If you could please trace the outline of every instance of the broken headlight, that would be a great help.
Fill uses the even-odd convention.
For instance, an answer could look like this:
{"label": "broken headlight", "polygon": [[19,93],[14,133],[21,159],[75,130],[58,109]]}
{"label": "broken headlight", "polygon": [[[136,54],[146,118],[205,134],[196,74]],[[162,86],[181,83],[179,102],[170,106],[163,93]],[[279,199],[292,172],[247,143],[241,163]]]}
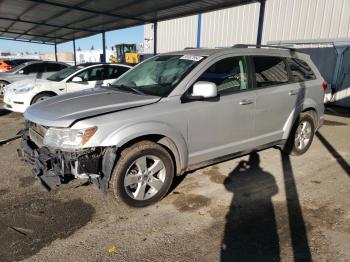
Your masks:
{"label": "broken headlight", "polygon": [[65,149],[78,149],[82,148],[84,144],[86,144],[95,133],[98,127],[90,127],[92,128],[82,129],[59,128],[49,128],[46,133],[43,142],[45,146],[56,148]]}

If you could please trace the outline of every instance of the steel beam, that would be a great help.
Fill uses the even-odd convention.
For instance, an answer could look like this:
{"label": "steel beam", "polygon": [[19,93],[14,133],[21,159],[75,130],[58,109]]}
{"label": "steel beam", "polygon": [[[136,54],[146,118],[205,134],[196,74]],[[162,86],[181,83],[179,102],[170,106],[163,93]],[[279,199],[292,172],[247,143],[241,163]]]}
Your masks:
{"label": "steel beam", "polygon": [[73,39],[73,49],[74,61],[74,65],[76,65],[77,64],[76,59],[76,50],[75,39]]}
{"label": "steel beam", "polygon": [[43,22],[39,22],[31,21],[23,19],[17,19],[5,17],[0,16],[0,20],[4,20],[9,21],[26,23],[31,24],[45,26],[60,28],[71,29],[69,30],[80,31],[84,31],[94,33],[99,33],[99,31],[83,28],[78,28],[62,25],[57,25]]}
{"label": "steel beam", "polygon": [[153,51],[154,55],[157,55],[157,22],[156,20],[153,24],[154,37],[153,38],[154,49]]}
{"label": "steel beam", "polygon": [[143,19],[139,19],[139,18],[122,15],[105,12],[97,11],[81,7],[76,6],[72,6],[57,2],[51,2],[44,0],[26,0],[28,1],[43,4],[45,4],[58,7],[65,8],[69,10],[74,10],[83,12],[90,13],[97,15],[107,16],[116,18],[120,18],[138,21],[145,22],[147,22]]}
{"label": "steel beam", "polygon": [[105,32],[102,32],[102,46],[103,54],[102,61],[100,62],[106,63],[106,51],[105,36]]}
{"label": "steel beam", "polygon": [[321,44],[344,45],[349,45],[350,43],[350,38],[319,38],[317,39],[312,39],[294,40],[268,41],[267,44],[272,45],[296,45],[315,44]]}
{"label": "steel beam", "polygon": [[265,5],[266,1],[264,0],[260,0],[260,6],[259,19],[258,26],[257,39],[256,46],[258,47],[262,46],[261,45],[263,30],[264,21],[265,9]]}
{"label": "steel beam", "polygon": [[28,33],[19,32],[13,31],[4,30],[0,30],[1,33],[5,33],[14,34],[21,36],[23,35],[27,36],[38,37],[45,38],[56,39],[65,40],[69,40],[69,39],[57,37],[53,37],[45,35],[32,34]]}
{"label": "steel beam", "polygon": [[55,45],[55,43],[46,42],[38,41],[27,40],[17,39],[10,38],[4,37],[0,37],[1,40],[15,41],[19,42],[30,43],[42,44],[49,45]]}
{"label": "steel beam", "polygon": [[198,18],[196,19],[198,19],[197,28],[197,46],[195,47],[200,48],[201,32],[201,18],[202,14],[198,14]]}
{"label": "steel beam", "polygon": [[54,46],[55,54],[55,61],[57,62],[58,61],[57,52],[57,45],[55,42]]}

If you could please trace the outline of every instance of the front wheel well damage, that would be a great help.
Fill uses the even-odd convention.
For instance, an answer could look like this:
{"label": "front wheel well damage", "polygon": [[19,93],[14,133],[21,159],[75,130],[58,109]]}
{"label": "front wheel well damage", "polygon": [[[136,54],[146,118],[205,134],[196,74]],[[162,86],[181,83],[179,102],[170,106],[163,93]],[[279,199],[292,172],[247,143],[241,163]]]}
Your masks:
{"label": "front wheel well damage", "polygon": [[110,180],[116,163],[122,151],[127,148],[139,142],[144,141],[151,141],[160,145],[166,149],[172,158],[176,171],[176,175],[182,175],[181,169],[180,158],[177,147],[173,141],[169,138],[163,135],[155,134],[146,135],[137,137],[127,142],[120,147],[116,148],[117,147],[108,147],[103,157],[102,162],[102,169],[103,177],[99,178],[98,185],[101,190],[106,193],[108,190]]}

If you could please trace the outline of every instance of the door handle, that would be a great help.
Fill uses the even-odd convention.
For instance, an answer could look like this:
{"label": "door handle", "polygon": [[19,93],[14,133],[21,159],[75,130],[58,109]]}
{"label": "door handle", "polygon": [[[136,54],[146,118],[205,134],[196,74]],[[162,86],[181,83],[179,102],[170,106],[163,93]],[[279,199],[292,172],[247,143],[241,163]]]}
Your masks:
{"label": "door handle", "polygon": [[292,90],[288,92],[289,93],[287,94],[292,96],[293,95],[297,95],[298,93],[298,91],[296,90]]}
{"label": "door handle", "polygon": [[63,91],[65,89],[63,88],[59,88],[60,91]]}
{"label": "door handle", "polygon": [[251,99],[244,99],[239,102],[240,105],[245,105],[252,104],[255,102]]}

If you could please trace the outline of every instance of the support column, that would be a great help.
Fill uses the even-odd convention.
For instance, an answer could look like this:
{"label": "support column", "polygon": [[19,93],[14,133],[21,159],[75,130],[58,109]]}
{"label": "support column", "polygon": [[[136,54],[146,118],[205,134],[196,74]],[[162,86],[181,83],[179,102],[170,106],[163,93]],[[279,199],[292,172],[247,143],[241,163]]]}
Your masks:
{"label": "support column", "polygon": [[105,36],[105,32],[102,32],[102,46],[103,50],[102,48],[103,52],[102,61],[100,62],[106,63],[106,51]]}
{"label": "support column", "polygon": [[57,52],[57,45],[55,42],[54,46],[55,54],[55,61],[57,62],[58,61]]}
{"label": "support column", "polygon": [[198,14],[198,18],[197,29],[197,43],[196,47],[199,48],[200,48],[201,32],[201,18],[202,14]]}
{"label": "support column", "polygon": [[75,39],[73,39],[73,49],[74,61],[74,65],[78,64],[77,63],[76,58],[76,50]]}
{"label": "support column", "polygon": [[158,21],[154,22],[153,27],[154,35],[153,39],[154,43],[154,55],[158,54],[157,53],[157,22]]}
{"label": "support column", "polygon": [[263,29],[264,20],[265,10],[265,6],[266,0],[260,0],[260,6],[259,19],[258,28],[257,37],[257,41],[256,43],[257,47],[260,47],[261,45]]}

